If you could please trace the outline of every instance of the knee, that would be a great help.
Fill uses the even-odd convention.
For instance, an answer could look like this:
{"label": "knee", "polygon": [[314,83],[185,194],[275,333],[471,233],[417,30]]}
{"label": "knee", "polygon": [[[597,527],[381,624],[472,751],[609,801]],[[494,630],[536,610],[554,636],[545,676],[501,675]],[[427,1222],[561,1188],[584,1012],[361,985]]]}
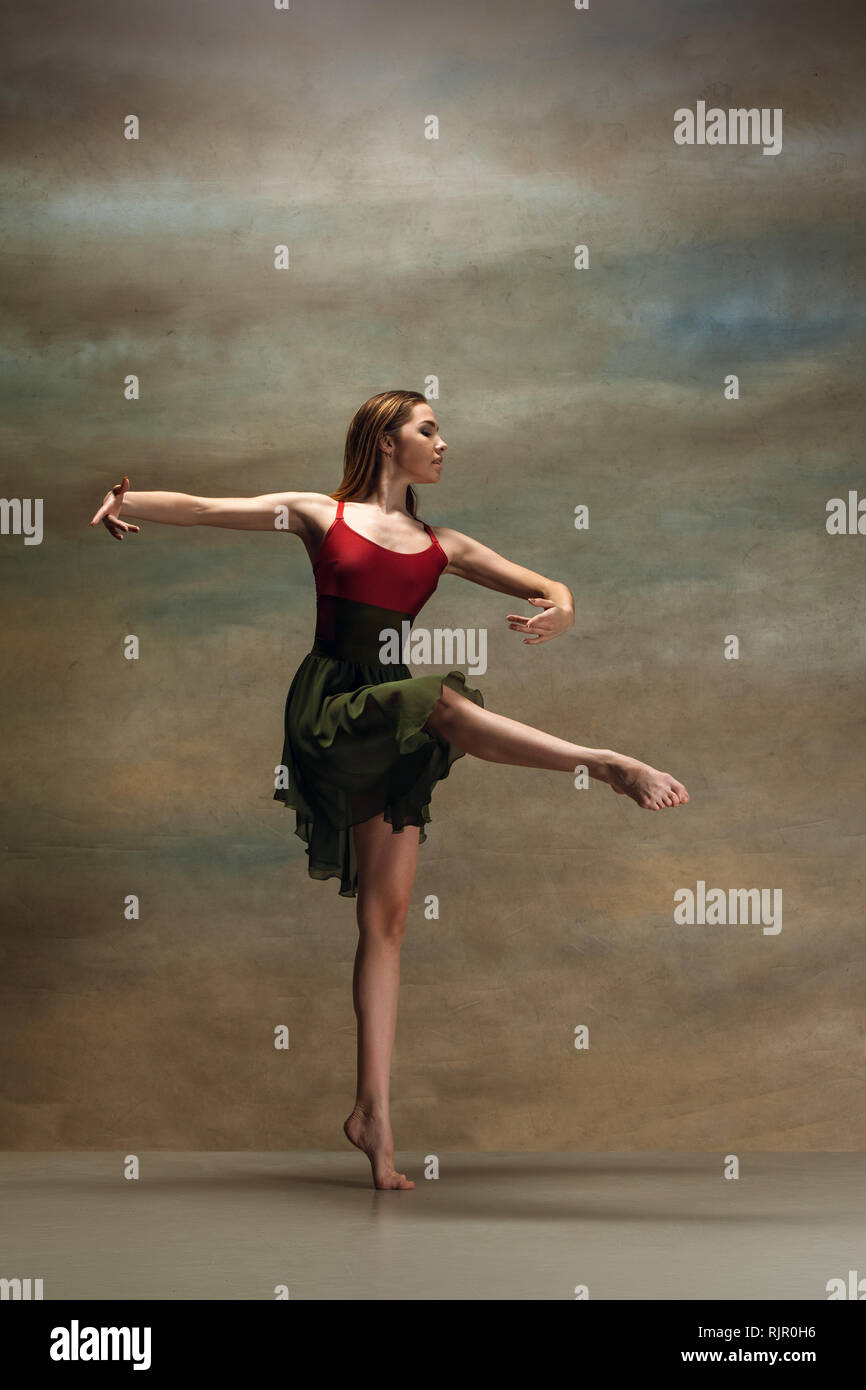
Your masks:
{"label": "knee", "polygon": [[430,720],[436,726],[440,726],[448,721],[463,698],[447,685],[443,685],[440,695],[437,699],[431,712]]}
{"label": "knee", "polygon": [[465,697],[457,693],[454,689],[447,685],[443,684],[442,689],[437,704],[446,709],[450,709],[455,707],[465,700]]}
{"label": "knee", "polygon": [[405,934],[409,907],[409,900],[401,897],[391,898],[384,902],[380,899],[373,904],[359,902],[358,923],[360,933],[369,939],[374,939],[379,943],[399,949]]}

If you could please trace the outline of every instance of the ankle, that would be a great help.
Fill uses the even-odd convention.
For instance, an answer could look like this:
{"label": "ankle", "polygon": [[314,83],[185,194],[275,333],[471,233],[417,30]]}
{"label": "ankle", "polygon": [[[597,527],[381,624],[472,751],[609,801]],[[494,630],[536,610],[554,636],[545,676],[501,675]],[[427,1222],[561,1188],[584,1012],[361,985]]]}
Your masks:
{"label": "ankle", "polygon": [[368,1120],[388,1120],[388,1104],[380,1101],[360,1101],[356,1100],[352,1113],[360,1116]]}
{"label": "ankle", "polygon": [[621,769],[624,761],[622,756],[612,749],[590,749],[591,756],[584,759],[591,777],[606,783],[610,783],[614,774]]}

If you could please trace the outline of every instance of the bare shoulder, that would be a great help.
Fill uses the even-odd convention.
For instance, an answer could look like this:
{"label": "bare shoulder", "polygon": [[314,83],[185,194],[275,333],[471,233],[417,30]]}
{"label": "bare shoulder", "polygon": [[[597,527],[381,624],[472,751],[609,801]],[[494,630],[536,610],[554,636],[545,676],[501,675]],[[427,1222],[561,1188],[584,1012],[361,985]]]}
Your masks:
{"label": "bare shoulder", "polygon": [[479,544],[474,538],[451,527],[445,526],[431,526],[430,529],[447,556],[448,560],[447,572],[459,573],[461,565]]}
{"label": "bare shoulder", "polygon": [[327,494],[308,491],[287,493],[285,497],[292,519],[291,529],[299,534],[312,537],[326,529],[333,517],[337,505],[334,499]]}

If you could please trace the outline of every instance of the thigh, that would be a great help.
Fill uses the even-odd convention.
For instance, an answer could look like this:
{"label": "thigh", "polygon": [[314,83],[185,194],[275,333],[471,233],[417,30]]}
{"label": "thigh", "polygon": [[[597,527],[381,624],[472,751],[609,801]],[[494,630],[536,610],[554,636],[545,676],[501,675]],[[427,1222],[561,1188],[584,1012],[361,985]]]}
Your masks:
{"label": "thigh", "polygon": [[417,826],[408,825],[395,834],[390,823],[381,814],[352,828],[357,861],[359,910],[365,905],[374,904],[390,916],[404,914],[408,910],[417,863],[420,832]]}

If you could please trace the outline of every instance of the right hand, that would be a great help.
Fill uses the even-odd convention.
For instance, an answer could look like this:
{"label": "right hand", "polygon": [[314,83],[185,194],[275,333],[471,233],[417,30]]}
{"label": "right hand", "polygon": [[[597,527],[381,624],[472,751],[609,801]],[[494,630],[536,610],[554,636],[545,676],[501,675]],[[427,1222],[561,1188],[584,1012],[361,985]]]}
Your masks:
{"label": "right hand", "polygon": [[125,475],[122,481],[107,493],[103,503],[94,516],[90,524],[94,526],[101,520],[109,531],[116,539],[124,540],[124,532],[138,533],[140,529],[137,525],[131,524],[121,520],[119,514],[126,493],[129,489],[129,480]]}

